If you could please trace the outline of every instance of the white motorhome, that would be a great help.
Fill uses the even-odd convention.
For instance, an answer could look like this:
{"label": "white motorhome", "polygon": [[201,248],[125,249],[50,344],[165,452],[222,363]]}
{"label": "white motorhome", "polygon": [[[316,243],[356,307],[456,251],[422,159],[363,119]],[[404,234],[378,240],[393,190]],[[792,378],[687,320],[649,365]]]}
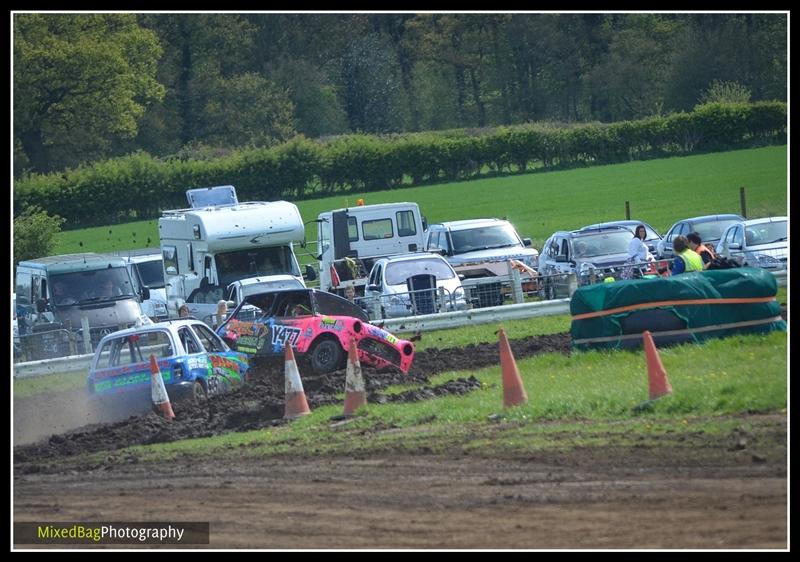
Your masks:
{"label": "white motorhome", "polygon": [[[167,298],[170,315],[174,316],[180,304],[214,305],[226,297],[225,290],[231,283],[252,277],[291,276],[304,286],[303,278],[293,248],[293,243],[304,241],[304,225],[298,209],[294,204],[286,201],[238,203],[233,185],[187,191],[187,197],[193,208],[164,211],[159,221],[159,234],[164,266]],[[307,269],[308,278],[315,278],[315,271]]]}
{"label": "white motorhome", "polygon": [[418,204],[411,202],[363,205],[320,213],[317,219],[320,269],[320,289],[341,294],[346,286],[354,286],[357,295],[363,295],[369,273],[374,263],[380,258],[422,250],[425,226]]}

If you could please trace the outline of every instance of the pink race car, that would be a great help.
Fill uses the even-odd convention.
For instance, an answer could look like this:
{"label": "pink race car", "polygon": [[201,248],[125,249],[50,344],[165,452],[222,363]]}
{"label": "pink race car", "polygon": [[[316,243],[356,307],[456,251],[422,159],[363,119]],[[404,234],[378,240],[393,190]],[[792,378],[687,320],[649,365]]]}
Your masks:
{"label": "pink race car", "polygon": [[386,331],[370,324],[363,310],[348,300],[333,294],[313,289],[293,289],[254,294],[246,297],[216,331],[233,349],[253,357],[281,356],[287,343],[297,352],[304,355],[315,373],[322,374],[342,368],[345,364],[351,338],[355,339],[360,363],[378,368],[394,367],[406,374],[414,358],[414,346],[412,342],[400,339]]}

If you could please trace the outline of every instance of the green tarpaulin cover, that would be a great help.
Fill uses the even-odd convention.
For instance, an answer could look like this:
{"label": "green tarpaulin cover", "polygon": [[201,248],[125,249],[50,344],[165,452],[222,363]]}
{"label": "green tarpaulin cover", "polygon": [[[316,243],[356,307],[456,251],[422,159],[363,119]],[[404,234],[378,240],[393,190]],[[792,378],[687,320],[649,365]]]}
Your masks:
{"label": "green tarpaulin cover", "polygon": [[[650,330],[657,345],[691,341],[701,341],[710,337],[720,337],[736,333],[760,333],[776,330],[786,330],[786,323],[780,317],[780,306],[774,298],[777,293],[777,284],[774,276],[768,271],[756,268],[739,268],[688,273],[665,278],[629,280],[585,286],[576,290],[571,299],[570,308],[573,318],[571,330],[573,346],[579,349],[600,348],[639,347],[643,330]],[[581,315],[596,315],[582,319]],[[729,303],[725,299],[737,299]]]}

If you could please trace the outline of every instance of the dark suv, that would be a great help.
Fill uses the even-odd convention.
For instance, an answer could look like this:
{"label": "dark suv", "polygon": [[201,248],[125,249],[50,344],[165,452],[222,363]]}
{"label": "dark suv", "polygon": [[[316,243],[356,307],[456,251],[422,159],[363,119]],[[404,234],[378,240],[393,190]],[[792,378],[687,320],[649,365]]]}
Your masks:
{"label": "dark suv", "polygon": [[544,278],[544,288],[545,298],[551,299],[560,296],[567,296],[567,287],[563,280],[552,276],[575,273],[579,286],[603,280],[607,277],[619,278],[622,271],[622,267],[627,258],[627,249],[632,236],[628,228],[621,226],[607,226],[596,228],[585,228],[573,231],[559,231],[550,236],[545,243],[539,258],[539,272]]}

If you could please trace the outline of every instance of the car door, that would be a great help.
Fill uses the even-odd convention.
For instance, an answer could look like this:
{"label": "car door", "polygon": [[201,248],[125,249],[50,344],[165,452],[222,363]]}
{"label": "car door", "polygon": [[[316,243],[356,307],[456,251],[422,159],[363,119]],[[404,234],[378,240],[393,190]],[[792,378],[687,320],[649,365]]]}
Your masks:
{"label": "car door", "polygon": [[749,265],[746,260],[746,255],[744,251],[744,228],[740,225],[738,225],[733,228],[732,239],[729,244],[729,248],[730,257],[742,265]]}
{"label": "car door", "polygon": [[683,222],[679,222],[672,228],[664,239],[662,255],[659,257],[666,259],[674,258],[673,243],[675,238],[679,235],[684,234],[682,235],[688,234],[689,230],[687,223]]}
{"label": "car door", "polygon": [[111,337],[102,342],[96,351],[89,377],[90,390],[96,394],[117,394],[135,391],[143,397],[148,396],[151,383],[150,355],[154,355],[165,384],[173,382],[175,378],[176,363],[175,346],[169,330],[157,330]]}
{"label": "car door", "polygon": [[206,380],[206,389],[209,396],[225,393],[243,384],[247,368],[247,363],[239,354],[228,349],[222,340],[210,329],[206,326],[201,324],[194,324],[189,327],[200,346],[201,352],[205,359],[206,372],[198,375]]}

